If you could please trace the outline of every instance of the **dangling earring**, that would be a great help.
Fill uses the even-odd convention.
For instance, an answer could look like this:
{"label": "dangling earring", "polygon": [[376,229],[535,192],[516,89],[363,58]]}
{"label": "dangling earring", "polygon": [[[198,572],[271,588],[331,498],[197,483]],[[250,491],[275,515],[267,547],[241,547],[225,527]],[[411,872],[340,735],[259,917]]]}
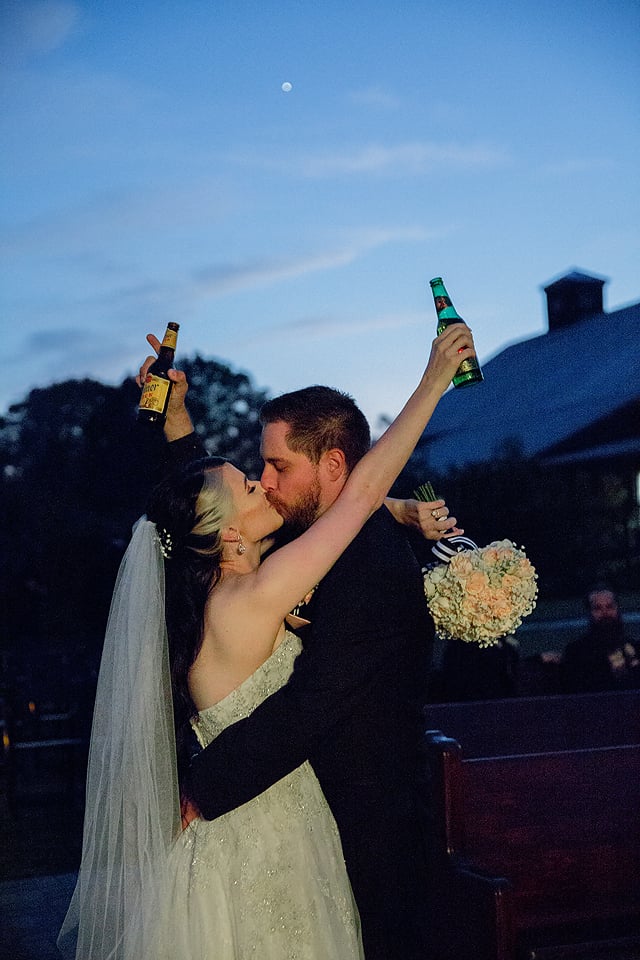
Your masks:
{"label": "dangling earring", "polygon": [[246,548],[240,534],[238,534],[237,543],[238,544],[237,549],[237,554],[242,555],[246,552]]}

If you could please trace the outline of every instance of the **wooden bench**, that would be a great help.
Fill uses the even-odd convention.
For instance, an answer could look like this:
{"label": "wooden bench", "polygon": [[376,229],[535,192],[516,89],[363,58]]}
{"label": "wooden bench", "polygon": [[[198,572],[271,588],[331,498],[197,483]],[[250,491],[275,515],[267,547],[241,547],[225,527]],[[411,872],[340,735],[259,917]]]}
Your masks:
{"label": "wooden bench", "polygon": [[516,698],[498,700],[428,704],[424,711],[427,728],[442,731],[462,745],[465,758],[546,752],[593,747],[640,743],[640,689],[602,693]]}
{"label": "wooden bench", "polygon": [[640,957],[640,744],[588,747],[568,750],[486,757],[465,758],[458,742],[435,730],[426,734],[426,747],[432,779],[436,831],[434,924],[440,960],[538,960],[565,957],[587,960]]}

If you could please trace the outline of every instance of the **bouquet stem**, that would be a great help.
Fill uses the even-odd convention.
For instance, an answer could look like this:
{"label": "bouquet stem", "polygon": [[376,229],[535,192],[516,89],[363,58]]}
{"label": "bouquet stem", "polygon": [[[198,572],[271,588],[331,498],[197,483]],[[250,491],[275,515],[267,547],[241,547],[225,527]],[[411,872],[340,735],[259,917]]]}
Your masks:
{"label": "bouquet stem", "polygon": [[414,492],[414,498],[422,502],[431,502],[437,499],[434,489],[431,483],[428,481],[418,487]]}

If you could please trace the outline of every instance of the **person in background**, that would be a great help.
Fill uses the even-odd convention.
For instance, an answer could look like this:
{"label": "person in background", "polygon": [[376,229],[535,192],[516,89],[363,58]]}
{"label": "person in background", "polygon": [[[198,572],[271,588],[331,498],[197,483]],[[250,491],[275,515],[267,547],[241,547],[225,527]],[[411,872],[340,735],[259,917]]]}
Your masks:
{"label": "person in background", "polygon": [[605,585],[599,585],[589,591],[586,598],[589,620],[587,632],[581,637],[567,644],[560,663],[560,685],[563,693],[585,693],[627,689],[640,687],[640,652],[636,643],[626,636],[624,625],[615,593]]}

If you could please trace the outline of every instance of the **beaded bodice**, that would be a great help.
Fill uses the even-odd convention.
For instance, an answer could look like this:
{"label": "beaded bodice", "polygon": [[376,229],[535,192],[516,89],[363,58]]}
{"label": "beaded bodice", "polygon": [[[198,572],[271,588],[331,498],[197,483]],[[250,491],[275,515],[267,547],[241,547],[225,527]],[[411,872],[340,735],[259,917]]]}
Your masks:
{"label": "beaded bodice", "polygon": [[205,747],[228,726],[246,717],[262,702],[287,682],[293,669],[294,662],[301,649],[301,641],[293,632],[286,631],[284,638],[271,656],[246,680],[219,702],[201,711],[192,721],[192,725],[201,746]]}

